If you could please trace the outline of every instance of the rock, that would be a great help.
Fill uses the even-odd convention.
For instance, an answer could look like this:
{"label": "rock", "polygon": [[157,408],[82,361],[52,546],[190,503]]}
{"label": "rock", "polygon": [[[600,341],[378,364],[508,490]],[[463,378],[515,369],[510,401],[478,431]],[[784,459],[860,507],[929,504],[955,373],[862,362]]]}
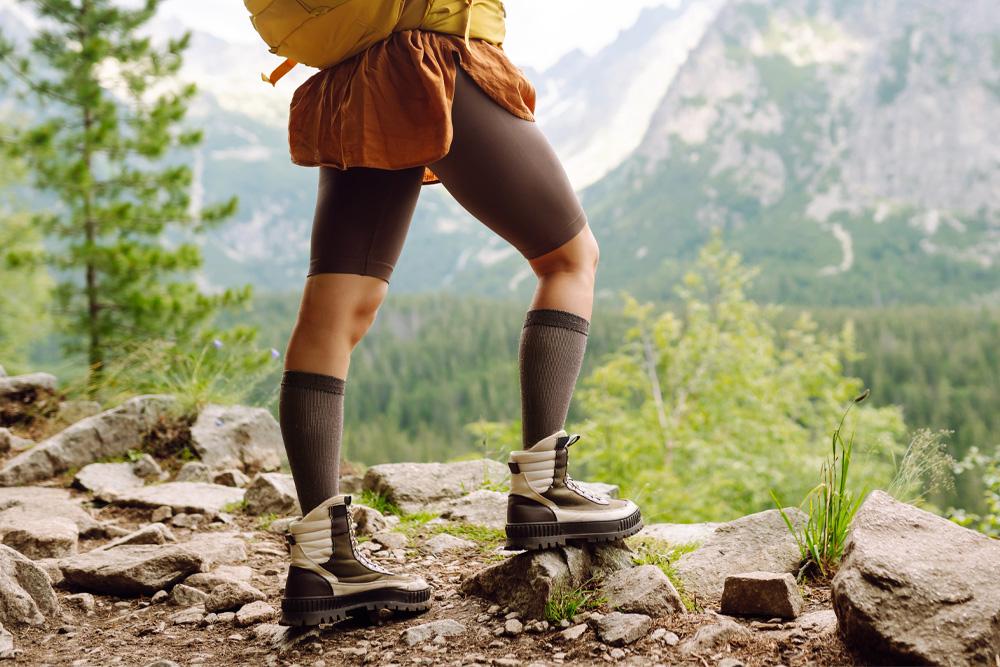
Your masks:
{"label": "rock", "polygon": [[[782,573],[794,573],[798,570],[801,556],[794,537],[789,531],[778,510],[774,509],[745,516],[717,527],[699,548],[680,557],[677,562],[677,573],[686,593],[697,600],[716,599],[721,596],[725,579],[729,575],[755,571]],[[805,523],[806,515],[796,508],[784,508],[796,527]]]}
{"label": "rock", "polygon": [[601,617],[596,623],[596,632],[601,641],[616,646],[620,646],[635,642],[645,636],[652,627],[652,618],[643,614],[628,614],[615,611]]}
{"label": "rock", "polygon": [[16,486],[12,487],[0,487],[0,511],[19,505],[34,506],[43,506],[52,503],[71,503],[71,494],[68,489],[52,487],[26,486]]}
{"label": "rock", "polygon": [[793,576],[789,573],[751,572],[728,576],[725,581],[721,602],[721,613],[728,615],[739,615],[775,617],[790,619],[798,616],[802,606],[802,598]]}
{"label": "rock", "polygon": [[230,583],[250,583],[254,571],[250,567],[242,566],[222,565],[209,572],[201,572],[190,575],[183,583],[208,593],[221,584]]}
{"label": "rock", "polygon": [[250,480],[244,473],[239,470],[234,468],[230,468],[217,473],[212,478],[213,483],[227,486],[240,487],[244,487],[248,485]]}
{"label": "rock", "polygon": [[174,481],[179,482],[198,482],[211,483],[213,475],[211,467],[199,461],[188,461],[183,464],[175,476]]}
{"label": "rock", "polygon": [[1000,542],[897,500],[877,489],[869,494],[854,517],[839,570],[832,581],[832,600],[841,633],[847,645],[871,662],[949,665],[994,664],[1000,654],[1000,580],[997,576],[1000,559]]}
{"label": "rock", "polygon": [[837,620],[835,611],[832,609],[824,609],[802,614],[796,620],[796,625],[805,631],[819,635],[830,633],[837,629]]}
{"label": "rock", "polygon": [[636,537],[648,537],[667,542],[674,546],[695,543],[702,543],[711,536],[722,523],[695,523],[681,524],[660,523],[644,525]]}
{"label": "rock", "polygon": [[196,605],[205,605],[206,599],[209,597],[207,593],[194,587],[179,583],[174,586],[170,594],[171,602],[177,606],[188,607]]}
{"label": "rock", "polygon": [[59,604],[50,579],[42,568],[15,550],[0,544],[0,622],[5,626],[10,626],[23,624],[38,625],[44,624],[47,618],[55,616],[59,610]]}
{"label": "rock", "polygon": [[168,659],[158,658],[149,663],[147,663],[142,667],[180,667],[179,663]]}
{"label": "rock", "polygon": [[14,659],[17,655],[17,650],[15,649],[13,635],[7,629],[0,625],[0,659]]}
{"label": "rock", "polygon": [[119,492],[142,487],[145,483],[144,479],[135,474],[133,464],[124,462],[118,463],[94,463],[86,465],[78,471],[73,480],[73,485],[78,488],[89,491],[97,498],[106,501],[113,499]]}
{"label": "rock", "polygon": [[132,464],[134,474],[143,479],[158,479],[163,476],[163,471],[156,459],[146,453],[141,455],[139,459],[135,460]]}
{"label": "rock", "polygon": [[204,609],[201,605],[196,605],[180,611],[174,614],[170,618],[171,622],[176,625],[195,625],[200,624],[205,615]]}
{"label": "rock", "polygon": [[170,521],[172,526],[193,529],[198,528],[205,520],[205,516],[198,513],[190,513],[181,512],[173,516]]}
{"label": "rock", "polygon": [[[46,519],[56,516],[71,521],[75,524],[80,537],[99,537],[105,535],[105,527],[78,504],[70,500],[66,500],[69,496],[45,493],[24,493],[24,486],[0,490],[19,491],[9,495],[4,501],[4,494],[0,493],[0,505],[3,509],[0,513],[0,523],[10,523],[11,525]],[[51,489],[51,491],[66,491],[62,489]],[[37,491],[50,490],[39,487]]]}
{"label": "rock", "polygon": [[151,596],[150,601],[153,604],[159,604],[164,602],[169,599],[170,595],[166,590],[160,590],[155,593]]}
{"label": "rock", "polygon": [[364,489],[379,493],[398,506],[405,512],[413,512],[439,509],[447,500],[460,497],[479,489],[485,484],[508,482],[509,472],[506,466],[496,461],[483,459],[450,463],[400,463],[376,465],[368,469],[363,480]]}
{"label": "rock", "polygon": [[159,523],[165,521],[173,516],[173,510],[171,506],[166,505],[156,508],[151,514],[151,521]]}
{"label": "rock", "polygon": [[389,549],[402,549],[406,547],[408,543],[407,537],[401,533],[389,531],[383,531],[375,534],[372,538],[373,541]]}
{"label": "rock", "polygon": [[77,526],[71,519],[56,515],[51,515],[39,508],[33,511],[24,511],[21,506],[0,512],[0,540],[3,544],[16,550],[31,559],[56,558],[75,554],[77,550],[79,532]]}
{"label": "rock", "polygon": [[268,472],[258,474],[253,478],[245,493],[247,512],[254,515],[271,514],[285,515],[301,513],[292,476],[284,473]]}
{"label": "rock", "polygon": [[585,622],[567,628],[559,633],[562,638],[567,641],[574,641],[580,638],[586,631],[588,627]]}
{"label": "rock", "polygon": [[196,482],[166,482],[120,492],[112,501],[114,505],[153,508],[170,505],[174,513],[198,513],[214,516],[228,506],[241,503],[244,497],[244,490],[236,488],[208,483]]}
{"label": "rock", "polygon": [[618,485],[611,484],[600,482],[586,482],[575,480],[573,481],[585,490],[593,494],[604,496],[610,498],[619,498],[620,489]]}
{"label": "rock", "polygon": [[57,434],[9,460],[0,470],[0,485],[5,486],[21,485],[49,478],[73,468],[80,468],[99,459],[125,455],[128,450],[140,448],[145,437],[173,402],[173,397],[160,395],[147,395],[136,397],[115,408],[87,418],[73,424]]}
{"label": "rock", "polygon": [[644,565],[625,570],[619,570],[604,580],[602,592],[609,606],[613,609],[628,613],[637,613],[657,616],[686,611],[681,598],[669,579],[660,568],[654,565]]}
{"label": "rock", "polygon": [[462,624],[452,619],[440,619],[408,628],[401,633],[401,640],[409,646],[413,646],[426,640],[438,637],[447,637],[460,635],[466,633],[466,627]]}
{"label": "rock", "polygon": [[744,663],[740,660],[736,658],[730,657],[726,657],[718,662],[718,667],[745,667]]}
{"label": "rock", "polygon": [[263,601],[255,601],[245,605],[237,611],[235,619],[237,624],[241,626],[246,626],[265,621],[274,616],[275,612],[274,608]]}
{"label": "rock", "polygon": [[524,552],[477,572],[462,582],[460,586],[461,593],[476,595],[521,612],[526,618],[543,618],[546,602],[560,589],[572,588],[581,584],[583,579],[572,575],[563,549]]}
{"label": "rock", "polygon": [[0,427],[0,453],[4,453],[11,450],[16,451],[23,451],[32,447],[36,444],[33,441],[20,437],[11,432],[7,427]]}
{"label": "rock", "polygon": [[49,373],[33,373],[16,376],[0,376],[0,424],[5,425],[19,421],[26,412],[30,412],[32,406],[39,406],[47,401],[56,393],[57,378]]}
{"label": "rock", "polygon": [[350,509],[355,526],[358,535],[370,535],[389,529],[389,524],[383,514],[377,510],[362,504],[351,504]]}
{"label": "rock", "polygon": [[213,588],[205,603],[206,610],[210,612],[218,612],[235,610],[246,604],[259,600],[263,600],[267,597],[261,591],[246,583],[238,581],[231,581],[221,583]]}
{"label": "rock", "polygon": [[60,560],[60,567],[67,583],[87,591],[122,596],[148,595],[179,582],[192,573],[201,570],[205,561],[201,555],[183,545],[127,545],[105,550],[96,550]]}
{"label": "rock", "polygon": [[94,415],[99,414],[102,410],[100,402],[89,400],[67,400],[59,403],[55,417],[57,421],[63,424],[68,425]]}
{"label": "rock", "polygon": [[523,631],[524,627],[521,621],[515,618],[512,618],[505,621],[504,628],[504,633],[509,636],[515,636],[521,634]]}
{"label": "rock", "polygon": [[726,645],[732,639],[738,637],[748,637],[753,634],[745,627],[730,619],[722,619],[719,623],[703,626],[698,629],[693,636],[680,644],[679,650],[683,656],[706,655],[711,655]]}
{"label": "rock", "polygon": [[664,628],[657,628],[651,633],[650,638],[655,641],[661,641],[670,646],[676,646],[679,641],[679,637],[675,633],[668,631]]}
{"label": "rock", "polygon": [[151,523],[137,530],[115,539],[99,547],[94,550],[106,550],[125,545],[134,544],[147,545],[164,544],[168,542],[175,542],[176,538],[166,525],[159,523]]}
{"label": "rock", "polygon": [[424,545],[429,552],[435,555],[439,555],[449,551],[472,548],[478,546],[474,542],[445,533],[438,533],[426,541]]}
{"label": "rock", "polygon": [[79,593],[67,595],[65,599],[67,602],[77,607],[86,614],[92,614],[96,605],[94,596],[92,594],[84,592],[85,593]]}
{"label": "rock", "polygon": [[33,561],[36,565],[42,569],[48,577],[51,584],[55,586],[63,581],[63,576],[58,564],[60,559],[56,558],[47,558],[45,559],[38,559]]}
{"label": "rock", "polygon": [[447,501],[441,511],[441,516],[448,519],[502,530],[506,524],[507,494],[487,489],[479,489],[466,495]]}
{"label": "rock", "polygon": [[345,474],[340,477],[340,492],[347,494],[361,494],[363,490],[363,476],[354,474]]}
{"label": "rock", "polygon": [[194,534],[183,546],[199,555],[203,562],[202,571],[208,570],[220,565],[226,565],[246,561],[248,556],[245,542],[238,532],[209,532]]}
{"label": "rock", "polygon": [[287,459],[278,423],[268,410],[256,407],[209,405],[202,409],[191,431],[193,446],[203,462],[216,469],[237,468],[249,473],[277,470]]}

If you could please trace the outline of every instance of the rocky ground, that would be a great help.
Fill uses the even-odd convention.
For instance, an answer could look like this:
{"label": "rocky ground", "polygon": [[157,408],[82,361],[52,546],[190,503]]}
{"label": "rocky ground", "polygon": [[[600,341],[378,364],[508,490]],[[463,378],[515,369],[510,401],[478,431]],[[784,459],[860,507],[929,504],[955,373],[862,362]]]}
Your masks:
{"label": "rocky ground", "polygon": [[[283,533],[298,509],[290,476],[281,472],[281,437],[271,415],[255,408],[209,406],[194,418],[177,419],[170,397],[138,397],[112,410],[58,400],[54,378],[39,375],[0,379],[0,477],[0,656],[26,664],[123,665],[365,664],[546,665],[568,664],[836,665],[885,661],[958,665],[992,661],[1000,649],[993,622],[1000,617],[1000,588],[993,582],[1000,544],[877,492],[861,507],[841,572],[831,581],[795,581],[801,561],[795,542],[775,509],[720,524],[653,524],[624,542],[521,553],[502,550],[508,470],[496,461],[385,465],[343,477],[344,490],[354,494],[353,514],[362,550],[396,570],[419,573],[435,587],[431,610],[424,613],[364,615],[335,625],[296,631],[276,624],[288,555]],[[613,495],[617,488],[593,484],[594,490]],[[804,515],[788,507],[793,522],[801,524]]]}

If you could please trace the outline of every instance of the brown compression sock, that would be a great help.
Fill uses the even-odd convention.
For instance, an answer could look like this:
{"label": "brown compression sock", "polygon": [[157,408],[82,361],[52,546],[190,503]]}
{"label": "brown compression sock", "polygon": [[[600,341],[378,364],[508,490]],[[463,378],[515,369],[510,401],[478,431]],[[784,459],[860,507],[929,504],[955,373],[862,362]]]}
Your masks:
{"label": "brown compression sock", "polygon": [[519,356],[522,409],[522,429],[523,447],[528,448],[539,440],[564,427],[571,399],[581,367],[588,336],[589,321],[577,314],[555,309],[534,309],[527,312],[520,339]]}
{"label": "brown compression sock", "polygon": [[339,493],[339,476],[345,380],[338,377],[302,371],[286,370],[283,374],[279,396],[279,423],[303,516],[328,498]]}

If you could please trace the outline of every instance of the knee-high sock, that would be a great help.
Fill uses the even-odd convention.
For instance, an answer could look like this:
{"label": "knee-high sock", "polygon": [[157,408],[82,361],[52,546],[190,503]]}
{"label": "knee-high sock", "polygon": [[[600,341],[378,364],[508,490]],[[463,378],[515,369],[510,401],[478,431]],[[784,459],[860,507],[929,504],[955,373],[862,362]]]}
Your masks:
{"label": "knee-high sock", "polygon": [[526,449],[539,440],[564,427],[570,403],[583,360],[589,331],[589,320],[568,311],[552,309],[528,310],[520,336],[519,355],[522,408],[522,429],[523,445]]}
{"label": "knee-high sock", "polygon": [[339,477],[345,379],[333,376],[301,371],[286,370],[283,374],[279,395],[279,423],[303,516],[327,498],[339,494]]}

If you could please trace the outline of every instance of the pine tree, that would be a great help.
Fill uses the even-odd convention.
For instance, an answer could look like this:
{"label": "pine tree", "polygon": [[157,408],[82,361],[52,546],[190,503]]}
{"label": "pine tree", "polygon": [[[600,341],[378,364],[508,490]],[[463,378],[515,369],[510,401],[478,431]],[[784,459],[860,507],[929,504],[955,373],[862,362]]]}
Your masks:
{"label": "pine tree", "polygon": [[181,127],[188,103],[196,93],[195,85],[178,83],[176,76],[191,35],[187,33],[158,48],[140,31],[153,16],[162,0],[148,0],[138,9],[123,8],[110,0],[22,0],[38,14],[42,27],[30,41],[30,54],[21,53],[10,40],[0,38],[0,58],[12,73],[21,99],[39,103],[36,121],[21,128],[5,146],[27,164],[35,186],[52,205],[34,215],[34,224],[47,237],[46,250],[35,259],[49,266],[57,277],[56,297],[67,354],[86,352],[92,389],[109,359],[149,337],[180,339],[209,318],[221,305],[245,302],[251,296],[248,287],[210,295],[201,292],[189,277],[202,264],[201,250],[187,239],[235,213],[236,199],[192,210],[192,173],[179,152],[201,143],[202,132]]}

